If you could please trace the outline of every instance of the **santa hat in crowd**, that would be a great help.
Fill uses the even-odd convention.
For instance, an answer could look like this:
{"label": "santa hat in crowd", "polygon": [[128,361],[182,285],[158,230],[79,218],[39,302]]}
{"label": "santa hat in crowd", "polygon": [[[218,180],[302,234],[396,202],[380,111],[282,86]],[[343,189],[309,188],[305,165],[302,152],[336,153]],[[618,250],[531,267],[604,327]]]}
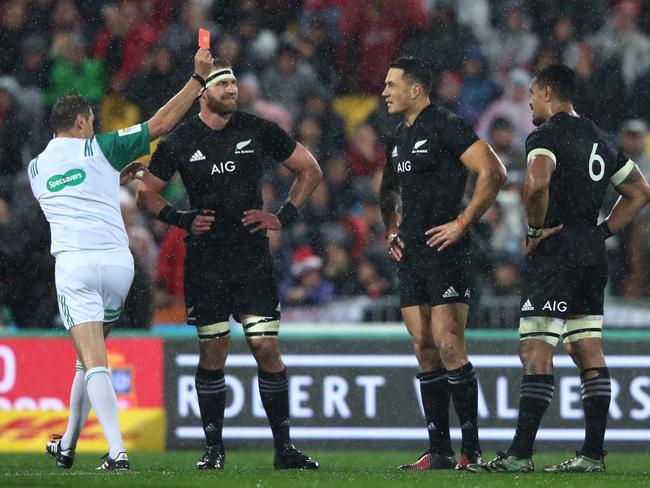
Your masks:
{"label": "santa hat in crowd", "polygon": [[298,276],[307,271],[322,268],[322,260],[313,250],[310,246],[305,245],[300,247],[294,251],[292,258],[291,271],[294,276]]}

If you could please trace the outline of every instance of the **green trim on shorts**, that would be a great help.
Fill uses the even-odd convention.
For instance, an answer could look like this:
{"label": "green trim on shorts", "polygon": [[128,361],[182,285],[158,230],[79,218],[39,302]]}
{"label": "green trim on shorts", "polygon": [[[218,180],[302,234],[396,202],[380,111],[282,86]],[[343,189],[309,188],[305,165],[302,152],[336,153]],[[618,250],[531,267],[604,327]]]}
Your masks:
{"label": "green trim on shorts", "polygon": [[69,308],[66,303],[66,297],[63,295],[58,295],[58,300],[61,306],[62,319],[68,324],[68,328],[72,328],[75,324],[70,312]]}

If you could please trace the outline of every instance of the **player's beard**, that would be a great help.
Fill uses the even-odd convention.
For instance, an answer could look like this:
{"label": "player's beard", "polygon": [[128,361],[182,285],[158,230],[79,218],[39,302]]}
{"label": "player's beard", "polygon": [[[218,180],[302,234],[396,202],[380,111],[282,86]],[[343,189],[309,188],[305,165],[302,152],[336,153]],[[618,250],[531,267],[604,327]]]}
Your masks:
{"label": "player's beard", "polygon": [[221,116],[225,116],[229,115],[233,113],[237,110],[237,102],[236,98],[232,99],[226,99],[225,102],[215,98],[208,96],[206,100],[207,106],[211,111],[216,113]]}

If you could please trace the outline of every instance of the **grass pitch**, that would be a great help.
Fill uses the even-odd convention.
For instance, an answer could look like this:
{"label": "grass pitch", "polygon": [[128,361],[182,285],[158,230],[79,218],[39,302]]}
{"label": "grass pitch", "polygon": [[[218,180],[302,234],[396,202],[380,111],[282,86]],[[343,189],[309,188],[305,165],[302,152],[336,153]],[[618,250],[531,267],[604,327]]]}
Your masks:
{"label": "grass pitch", "polygon": [[[272,467],[272,451],[228,451],[225,471],[195,471],[192,466],[201,454],[197,451],[172,451],[160,453],[131,453],[130,458],[133,469],[127,473],[101,473],[93,470],[102,462],[97,454],[81,454],[76,457],[74,468],[67,470],[56,468],[53,460],[44,454],[0,454],[0,486],[63,487],[93,487],[97,486],[130,487],[244,487],[262,488],[271,487],[294,488],[313,487],[317,488],[346,486],[360,488],[430,486],[462,488],[521,487],[529,488],[547,486],[586,487],[590,488],[615,486],[619,488],[650,486],[650,454],[628,453],[615,453],[606,457],[607,474],[549,475],[541,472],[527,475],[481,474],[447,471],[403,472],[396,469],[399,464],[413,461],[420,453],[416,452],[358,451],[310,451],[307,446],[300,446],[321,463],[321,469],[313,472],[275,471]],[[546,465],[556,463],[571,457],[573,453],[547,453],[534,456],[538,471]],[[491,459],[493,454],[488,452],[486,458]]]}

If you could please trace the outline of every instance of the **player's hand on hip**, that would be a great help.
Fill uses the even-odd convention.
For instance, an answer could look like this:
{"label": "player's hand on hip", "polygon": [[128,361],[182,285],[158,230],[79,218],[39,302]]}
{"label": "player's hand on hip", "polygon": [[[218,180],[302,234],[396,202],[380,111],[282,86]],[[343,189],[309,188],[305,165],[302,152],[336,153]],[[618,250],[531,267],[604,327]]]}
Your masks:
{"label": "player's hand on hip", "polygon": [[281,229],[282,225],[275,214],[259,209],[251,209],[244,212],[244,217],[241,219],[244,226],[256,225],[250,231],[251,234],[265,230],[274,230],[276,231]]}
{"label": "player's hand on hip", "polygon": [[536,238],[531,238],[530,236],[526,236],[526,241],[525,254],[526,256],[532,253],[536,248],[542,240],[558,232],[562,229],[563,225],[560,225],[555,227],[549,228],[544,228],[541,235]]}
{"label": "player's hand on hip", "polygon": [[425,236],[429,236],[429,238],[426,242],[429,247],[435,247],[437,251],[441,251],[460,240],[462,236],[466,233],[468,229],[462,225],[458,218],[455,220],[442,225],[431,228],[425,232]]}
{"label": "player's hand on hip", "polygon": [[134,180],[137,180],[144,181],[146,185],[145,176],[146,175],[150,174],[148,169],[142,162],[138,161],[134,161],[122,169],[120,173],[120,185],[123,186]]}
{"label": "player's hand on hip", "polygon": [[400,261],[403,256],[404,243],[398,235],[397,233],[387,233],[386,237],[388,244],[388,253],[391,258],[396,261]]}
{"label": "player's hand on hip", "polygon": [[204,234],[210,230],[215,219],[215,214],[214,210],[208,210],[204,209],[196,216],[192,222],[191,229],[191,234],[197,235]]}
{"label": "player's hand on hip", "polygon": [[213,57],[209,49],[203,48],[199,48],[194,58],[195,68],[195,72],[205,79],[209,76],[212,71],[214,67],[213,62]]}

